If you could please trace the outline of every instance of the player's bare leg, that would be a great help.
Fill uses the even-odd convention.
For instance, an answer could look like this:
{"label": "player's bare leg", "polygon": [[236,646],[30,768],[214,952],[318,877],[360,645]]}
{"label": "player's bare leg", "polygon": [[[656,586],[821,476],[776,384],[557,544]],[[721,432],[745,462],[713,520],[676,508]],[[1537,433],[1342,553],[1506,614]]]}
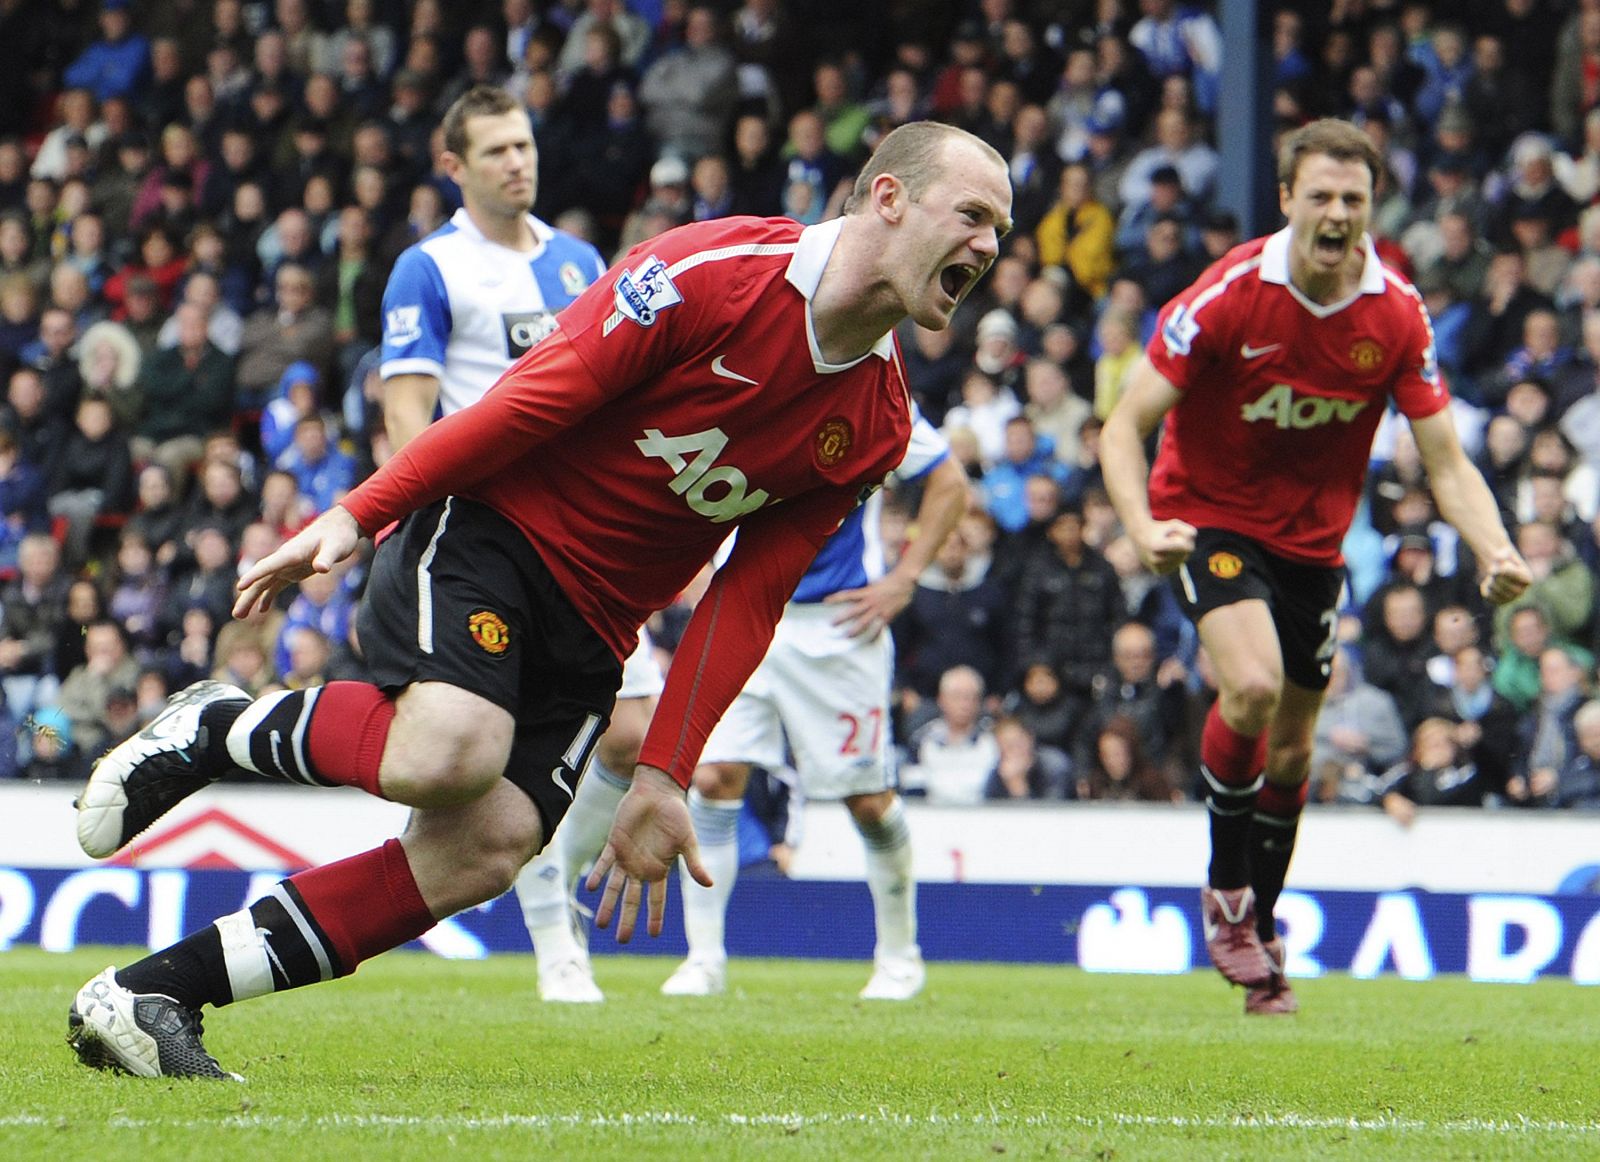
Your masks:
{"label": "player's bare leg", "polygon": [[1200,896],[1207,948],[1219,972],[1232,983],[1248,986],[1265,982],[1272,973],[1257,930],[1256,901],[1250,873],[1250,830],[1258,793],[1263,785],[1267,732],[1278,710],[1284,682],[1279,640],[1266,602],[1250,599],[1212,609],[1201,618],[1197,629],[1217,674],[1219,697],[1206,718],[1201,741],[1202,775],[1206,784],[1211,846],[1207,883]]}
{"label": "player's bare leg", "polygon": [[1300,818],[1306,799],[1311,748],[1324,693],[1286,681],[1269,734],[1266,780],[1257,798],[1249,835],[1251,883],[1255,898],[1257,933],[1266,951],[1271,971],[1266,983],[1247,990],[1245,1012],[1256,1014],[1282,1014],[1296,1012],[1298,1005],[1284,972],[1284,951],[1275,926],[1274,912],[1292,858]]}
{"label": "player's bare leg", "polygon": [[917,941],[916,884],[912,869],[912,850],[903,801],[894,790],[848,797],[845,802],[866,849],[867,882],[873,899],[876,933],[873,974],[860,996],[870,1000],[908,1000],[920,992],[925,982],[925,970]]}
{"label": "player's bare leg", "polygon": [[147,1076],[228,1077],[200,1043],[200,1009],[207,1004],[218,1006],[351,974],[362,961],[417,938],[444,917],[502,894],[543,839],[538,811],[525,793],[502,778],[489,792],[462,806],[415,810],[403,836],[367,853],[288,877],[253,904],[122,970],[107,970],[80,989],[69,1018],[69,1040],[85,1064]]}
{"label": "player's bare leg", "polygon": [[603,849],[619,803],[629,787],[640,748],[658,699],[653,696],[619,699],[567,813],[548,846],[518,876],[516,890],[536,954],[540,997],[550,1003],[600,1003],[605,997],[594,980],[587,948],[587,918],[577,906],[573,895],[578,878]]}
{"label": "player's bare leg", "polygon": [[726,987],[725,915],[739,869],[738,820],[752,767],[745,763],[706,763],[696,768],[689,796],[689,808],[704,863],[714,882],[709,888],[696,883],[680,862],[680,876],[688,957],[661,986],[664,995],[699,996],[720,994]]}

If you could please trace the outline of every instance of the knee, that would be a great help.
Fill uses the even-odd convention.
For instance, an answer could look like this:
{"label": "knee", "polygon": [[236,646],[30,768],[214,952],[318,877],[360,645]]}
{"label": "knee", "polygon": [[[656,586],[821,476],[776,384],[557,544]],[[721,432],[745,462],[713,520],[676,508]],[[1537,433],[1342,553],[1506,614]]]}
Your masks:
{"label": "knee", "polygon": [[750,770],[749,765],[740,763],[705,763],[696,768],[693,777],[693,787],[705,798],[715,800],[737,800],[743,797]]}
{"label": "knee", "polygon": [[509,755],[509,742],[489,734],[470,735],[456,730],[439,730],[432,733],[425,745],[402,748],[403,755],[394,763],[386,753],[381,779],[382,789],[387,797],[414,807],[433,808],[458,806],[479,799],[492,788],[504,773]]}
{"label": "knee", "polygon": [[536,854],[542,840],[538,819],[536,815],[527,818],[497,819],[476,829],[473,842],[456,853],[451,882],[453,912],[495,899],[513,887],[521,870]]}
{"label": "knee", "polygon": [[895,792],[886,790],[878,793],[849,797],[846,801],[847,807],[858,827],[873,827],[880,824],[895,800]]}
{"label": "knee", "polygon": [[1223,692],[1223,708],[1230,725],[1244,734],[1257,734],[1266,728],[1276,711],[1280,697],[1281,681],[1274,676],[1262,671],[1247,675]]}

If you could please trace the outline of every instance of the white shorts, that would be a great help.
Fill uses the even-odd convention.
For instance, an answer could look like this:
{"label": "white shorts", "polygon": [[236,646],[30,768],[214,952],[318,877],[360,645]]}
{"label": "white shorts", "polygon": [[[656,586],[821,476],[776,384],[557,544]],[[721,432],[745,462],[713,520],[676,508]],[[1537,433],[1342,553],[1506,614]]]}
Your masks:
{"label": "white shorts", "polygon": [[621,685],[616,695],[617,699],[631,699],[658,696],[664,688],[664,678],[659,664],[653,652],[653,643],[647,630],[641,626],[637,647],[624,662]]}
{"label": "white shorts", "polygon": [[887,630],[866,641],[851,638],[831,623],[841,612],[840,607],[815,603],[787,604],[766,656],[708,739],[701,762],[747,762],[774,768],[786,763],[785,736],[792,749],[799,785],[808,800],[830,800],[882,791],[892,786],[888,760],[888,706],[893,660],[893,641]]}

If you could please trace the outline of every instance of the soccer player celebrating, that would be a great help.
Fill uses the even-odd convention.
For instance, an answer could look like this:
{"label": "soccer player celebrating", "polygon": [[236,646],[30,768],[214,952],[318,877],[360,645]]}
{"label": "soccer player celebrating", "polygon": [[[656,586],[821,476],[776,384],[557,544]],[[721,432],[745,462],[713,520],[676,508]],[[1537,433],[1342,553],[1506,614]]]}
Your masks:
{"label": "soccer player celebrating", "polygon": [[360,632],[377,684],[343,682],[249,700],[213,682],[182,691],[147,728],[104,756],[78,800],[78,841],[91,856],[110,856],[181,799],[233,767],[312,785],[348,785],[416,808],[403,835],[369,852],[291,876],[254,904],[123,970],[108,969],[80,988],[69,1015],[70,1041],[84,1062],[144,1075],[227,1076],[202,1046],[198,1010],[351,974],[361,961],[416,938],[441,918],[500,895],[560,822],[612,704],[639,625],[683,589],[735,526],[740,535],[687,627],[632,780],[590,881],[605,886],[597,918],[630,939],[643,901],[651,934],[661,931],[666,875],[679,857],[706,884],[684,795],[707,734],[761,660],[784,604],[827,536],[908,452],[913,410],[891,331],[904,317],[940,330],[995,257],[1012,207],[1005,160],[977,137],[926,121],[888,134],[858,177],[844,216],[809,228],[786,220],[737,218],[692,224],[643,243],[582,295],[480,401],[426,427],[364,484],[240,578],[236,615],[267,606],[286,587],[351,555],[362,536],[403,520],[376,552]]}
{"label": "soccer player celebrating", "polygon": [[[1314,728],[1328,679],[1343,572],[1341,544],[1359,500],[1374,431],[1390,400],[1409,418],[1440,509],[1478,557],[1484,597],[1502,604],[1523,591],[1531,577],[1503,527],[1494,498],[1460,447],[1436,361],[1431,327],[1418,292],[1377,257],[1367,231],[1379,158],[1363,132],[1348,123],[1327,118],[1287,136],[1279,155],[1280,205],[1288,226],[1230,251],[1164,309],[1156,333],[1101,434],[1105,483],[1146,567],[1174,577],[1175,588],[1215,666],[1220,694],[1204,725],[1200,746],[1213,852],[1201,908],[1208,950],[1223,977],[1246,988],[1247,1013],[1295,1012],[1273,913],[1285,879],[1304,802]],[[1145,440],[1166,420],[1153,471],[1144,457]]]}
{"label": "soccer player celebrating", "polygon": [[[537,194],[538,156],[527,112],[501,89],[478,85],[458,99],[444,117],[444,166],[462,190],[463,206],[446,225],[401,253],[385,290],[382,372],[386,428],[393,448],[404,446],[439,414],[449,414],[478,400],[512,363],[555,328],[555,315],[605,272],[605,264],[592,245],[555,229],[530,214]],[[645,632],[625,662],[610,725],[597,742],[562,831],[517,880],[525,912],[544,921],[532,927],[540,964],[539,987],[546,999],[593,1002],[602,998],[590,975],[586,951],[574,937],[562,851],[576,824],[582,844],[592,838],[591,857],[601,849],[664,682]]]}

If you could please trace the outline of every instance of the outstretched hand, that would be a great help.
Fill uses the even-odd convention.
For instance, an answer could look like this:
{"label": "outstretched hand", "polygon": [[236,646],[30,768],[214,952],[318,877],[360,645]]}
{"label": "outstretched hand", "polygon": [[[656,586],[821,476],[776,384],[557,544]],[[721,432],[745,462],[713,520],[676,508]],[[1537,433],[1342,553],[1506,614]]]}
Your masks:
{"label": "outstretched hand", "polygon": [[711,878],[701,862],[683,788],[657,767],[638,766],[630,788],[619,804],[608,840],[585,883],[591,892],[604,880],[605,888],[595,919],[600,928],[608,928],[621,903],[616,939],[626,944],[633,936],[642,892],[647,902],[647,932],[657,937],[662,929],[667,890],[666,878],[681,854],[691,876],[703,886],[712,887]]}
{"label": "outstretched hand", "polygon": [[238,595],[233,607],[234,618],[247,618],[254,610],[267,611],[279,592],[315,572],[326,573],[355,550],[362,534],[353,516],[342,507],[335,505],[275,551],[260,560],[242,575],[237,584]]}

